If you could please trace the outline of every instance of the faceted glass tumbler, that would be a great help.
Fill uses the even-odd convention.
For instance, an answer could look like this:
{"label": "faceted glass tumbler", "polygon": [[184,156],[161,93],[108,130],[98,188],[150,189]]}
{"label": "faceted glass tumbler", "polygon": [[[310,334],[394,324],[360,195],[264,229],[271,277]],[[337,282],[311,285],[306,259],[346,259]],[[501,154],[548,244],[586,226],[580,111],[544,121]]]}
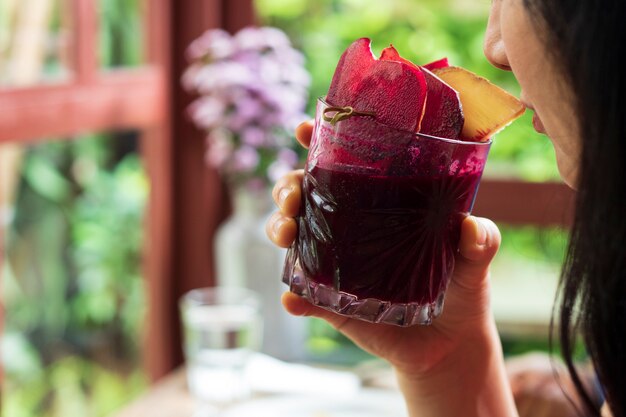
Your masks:
{"label": "faceted glass tumbler", "polygon": [[442,312],[446,289],[453,271],[462,221],[471,211],[490,147],[491,142],[466,142],[423,135],[394,129],[376,122],[372,117],[348,114],[345,118],[337,117],[338,110],[319,99],[316,120],[303,181],[303,202],[298,219],[298,236],[287,253],[283,279],[293,292],[308,299],[311,303],[343,315],[371,322],[404,326],[429,324]]}

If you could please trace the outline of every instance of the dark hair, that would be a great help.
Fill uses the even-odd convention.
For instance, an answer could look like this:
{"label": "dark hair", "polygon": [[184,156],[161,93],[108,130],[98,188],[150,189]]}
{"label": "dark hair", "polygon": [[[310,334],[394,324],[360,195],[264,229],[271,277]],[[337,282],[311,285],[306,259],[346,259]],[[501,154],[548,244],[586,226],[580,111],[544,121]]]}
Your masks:
{"label": "dark hair", "polygon": [[587,392],[575,368],[573,356],[577,334],[581,334],[614,417],[626,417],[626,111],[625,70],[616,62],[624,53],[626,26],[624,0],[523,0],[543,34],[552,57],[575,94],[574,103],[582,139],[582,151],[578,176],[576,208],[569,246],[559,286],[561,304],[558,311],[559,327],[558,331],[562,353],[588,413],[597,417],[599,411]]}

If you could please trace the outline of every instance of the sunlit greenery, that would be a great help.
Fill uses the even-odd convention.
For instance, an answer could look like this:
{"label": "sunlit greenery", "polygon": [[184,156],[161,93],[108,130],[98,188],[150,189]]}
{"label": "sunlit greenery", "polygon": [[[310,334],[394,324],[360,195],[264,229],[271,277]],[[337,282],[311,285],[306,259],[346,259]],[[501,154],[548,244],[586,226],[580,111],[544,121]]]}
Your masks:
{"label": "sunlit greenery", "polygon": [[144,29],[142,25],[143,14],[141,7],[146,7],[147,2],[140,0],[97,0],[101,18],[99,32],[101,66],[106,68],[124,66],[137,66],[142,62],[144,47]]}
{"label": "sunlit greenery", "polygon": [[139,368],[140,321],[144,305],[140,257],[143,238],[141,227],[148,187],[141,164],[135,152],[128,153],[128,141],[107,135],[77,137],[74,141],[51,142],[31,147],[26,151],[15,206],[15,216],[6,236],[7,255],[2,276],[3,303],[8,314],[1,345],[6,375],[3,404],[5,416],[102,416],[131,399],[147,384]]}
{"label": "sunlit greenery", "polygon": [[[137,148],[137,134],[133,132],[83,135],[65,140],[50,139],[23,149],[12,220],[4,235],[5,257],[0,275],[2,302],[6,312],[1,346],[4,374],[0,415],[11,417],[99,417],[108,415],[137,396],[148,384],[141,366],[140,346],[142,331],[141,322],[145,306],[141,265],[144,213],[149,186]],[[140,0],[100,0],[100,60],[103,68],[138,65],[142,58],[142,48]],[[56,2],[50,26],[52,38],[67,30],[62,25],[60,2]],[[55,77],[61,65],[57,55],[50,55],[44,64],[44,78]]]}

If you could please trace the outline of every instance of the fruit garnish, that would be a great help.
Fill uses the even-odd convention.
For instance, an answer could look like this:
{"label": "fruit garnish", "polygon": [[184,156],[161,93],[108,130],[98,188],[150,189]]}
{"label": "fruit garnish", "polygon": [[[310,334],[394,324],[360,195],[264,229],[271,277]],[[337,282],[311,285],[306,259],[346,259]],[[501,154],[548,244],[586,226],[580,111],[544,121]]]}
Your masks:
{"label": "fruit garnish", "polygon": [[433,73],[443,80],[454,89],[459,92],[465,118],[465,122],[460,136],[460,140],[479,142],[486,141],[523,114],[526,107],[515,97],[503,89],[488,80],[460,67],[454,66],[449,66],[444,68],[434,69]]}
{"label": "fruit garnish", "polygon": [[341,57],[331,83],[326,101],[333,106],[346,107],[351,107],[361,112],[373,112],[378,122],[400,130],[415,131],[419,129],[423,115],[426,101],[427,87],[425,77],[419,69],[404,62],[377,60],[372,53],[370,40],[366,38],[361,38],[351,44]]}
{"label": "fruit garnish", "polygon": [[427,102],[424,116],[422,122],[420,133],[446,138],[451,138],[455,139],[459,137],[465,122],[465,117],[459,93],[446,83],[427,69],[421,68],[424,74],[427,82],[428,89]]}
{"label": "fruit garnish", "polygon": [[417,65],[402,57],[392,45],[384,49],[379,60],[372,54],[370,38],[361,38],[352,43],[342,55],[336,68],[326,100],[338,112],[328,119],[334,124],[356,115],[372,117],[379,123],[396,129],[452,139],[477,142],[486,141],[524,113],[525,107],[518,99],[486,79],[460,67],[450,65],[445,57],[422,66]]}
{"label": "fruit garnish", "polygon": [[387,60],[403,62],[420,70],[424,74],[427,85],[427,96],[425,109],[421,124],[418,132],[429,135],[454,139],[458,138],[464,123],[464,117],[461,104],[458,93],[443,81],[427,69],[423,67],[421,68],[402,57],[393,46],[389,46],[382,51],[380,60]]}
{"label": "fruit garnish", "polygon": [[371,41],[364,37],[353,42],[343,53],[337,65],[326,99],[331,104],[335,106],[352,106],[358,94],[360,83],[366,76],[369,69],[374,63],[376,59],[371,50]]}
{"label": "fruit garnish", "polygon": [[449,66],[449,61],[447,57],[445,57],[427,64],[423,65],[423,68],[425,68],[431,71],[435,70],[436,69],[444,68]]}
{"label": "fruit garnish", "polygon": [[390,46],[384,49],[381,53],[380,60],[395,61],[402,62],[414,67],[419,68],[416,64],[400,56],[400,55],[393,45]]}

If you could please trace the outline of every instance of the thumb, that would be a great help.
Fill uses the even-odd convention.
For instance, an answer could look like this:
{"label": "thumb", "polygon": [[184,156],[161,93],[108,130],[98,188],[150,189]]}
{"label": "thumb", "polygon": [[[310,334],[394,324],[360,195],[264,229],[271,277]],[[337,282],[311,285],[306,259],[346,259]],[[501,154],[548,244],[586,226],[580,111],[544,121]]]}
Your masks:
{"label": "thumb", "polygon": [[456,260],[454,279],[460,285],[469,289],[480,287],[487,277],[490,263],[499,249],[501,238],[499,230],[495,223],[488,219],[469,216],[463,222],[461,228],[461,236],[459,246],[459,254]]}

